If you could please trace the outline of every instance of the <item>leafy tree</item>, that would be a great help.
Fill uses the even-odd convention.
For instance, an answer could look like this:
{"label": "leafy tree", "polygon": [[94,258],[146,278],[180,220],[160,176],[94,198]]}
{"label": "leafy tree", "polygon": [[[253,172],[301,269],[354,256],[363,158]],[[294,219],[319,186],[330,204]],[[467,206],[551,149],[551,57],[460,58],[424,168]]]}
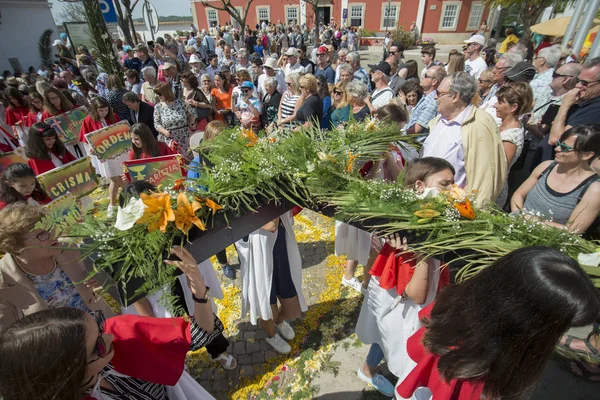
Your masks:
{"label": "leafy tree", "polygon": [[41,64],[47,66],[45,67],[50,67],[52,63],[52,57],[51,36],[54,30],[50,29],[46,29],[41,35],[38,44],[38,49],[40,57]]}
{"label": "leafy tree", "polygon": [[506,8],[514,8],[518,9],[520,18],[523,24],[523,33],[521,40],[526,46],[531,42],[531,32],[530,27],[536,24],[541,15],[546,7],[553,6],[560,6],[574,2],[574,0],[485,0],[486,5],[491,8],[499,6]]}
{"label": "leafy tree", "polygon": [[245,8],[246,9],[242,8],[241,14],[236,7],[232,5],[231,0],[220,0],[221,7],[212,3],[208,3],[207,0],[201,0],[202,4],[206,7],[227,12],[241,27],[241,31],[240,33],[242,41],[244,40],[244,35],[247,17],[249,9],[254,0],[247,0]]}

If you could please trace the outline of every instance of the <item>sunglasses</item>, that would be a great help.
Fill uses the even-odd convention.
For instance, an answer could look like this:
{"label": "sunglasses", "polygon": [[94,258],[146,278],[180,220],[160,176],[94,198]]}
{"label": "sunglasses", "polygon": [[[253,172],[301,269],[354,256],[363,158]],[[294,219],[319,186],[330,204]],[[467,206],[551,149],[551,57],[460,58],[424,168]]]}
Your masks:
{"label": "sunglasses", "polygon": [[337,95],[341,95],[345,92],[338,90],[334,90],[333,93]]}
{"label": "sunglasses", "polygon": [[287,86],[288,85],[292,85],[292,83],[290,82],[285,82]]}
{"label": "sunglasses", "polygon": [[395,51],[389,51],[388,54],[393,55],[397,54],[399,52]]}
{"label": "sunglasses", "polygon": [[322,53],[317,53],[318,58],[319,57],[323,57],[327,55],[323,53]]}
{"label": "sunglasses", "polygon": [[596,80],[590,81],[579,79],[578,82],[581,83],[582,86],[587,87],[591,85],[592,84],[600,82],[600,80]]}
{"label": "sunglasses", "polygon": [[572,147],[567,145],[563,142],[557,141],[555,146],[560,148],[560,152],[571,152],[576,150],[576,149]]}
{"label": "sunglasses", "polygon": [[34,238],[39,241],[42,242],[47,241],[50,237],[50,233],[51,232],[43,230],[45,231],[42,231],[35,236],[29,238]]}
{"label": "sunglasses", "polygon": [[579,81],[580,80],[576,77],[569,75],[560,74],[555,71],[552,75],[552,79],[560,78],[564,77],[565,78],[573,78],[577,81]]}
{"label": "sunglasses", "polygon": [[244,93],[248,93],[251,92],[251,89],[242,89],[241,91]]}
{"label": "sunglasses", "polygon": [[491,83],[494,81],[488,80],[478,79],[479,83]]}
{"label": "sunglasses", "polygon": [[102,311],[98,310],[92,314],[98,326],[99,333],[96,342],[93,353],[97,354],[98,358],[94,359],[86,364],[90,364],[100,359],[105,357],[108,353],[108,349],[103,337],[106,319]]}

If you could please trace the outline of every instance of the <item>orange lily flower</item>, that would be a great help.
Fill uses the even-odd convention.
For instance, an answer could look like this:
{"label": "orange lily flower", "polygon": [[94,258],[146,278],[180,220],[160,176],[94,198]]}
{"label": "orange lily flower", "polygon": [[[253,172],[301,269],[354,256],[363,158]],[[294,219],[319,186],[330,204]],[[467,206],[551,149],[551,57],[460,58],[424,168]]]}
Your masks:
{"label": "orange lily flower", "polygon": [[165,193],[153,193],[149,195],[144,193],[140,197],[146,207],[144,214],[138,221],[138,223],[146,223],[148,226],[148,231],[152,232],[158,229],[162,232],[165,232],[169,221],[175,221],[175,215],[171,207],[171,200],[169,194]]}
{"label": "orange lily flower", "polygon": [[174,185],[172,189],[178,191],[184,189],[184,182],[187,180],[183,178],[176,180]]}
{"label": "orange lily flower", "polygon": [[358,158],[359,154],[353,155],[348,149],[348,159],[346,167],[347,172],[349,173],[352,171],[354,164],[355,159]]}
{"label": "orange lily flower", "polygon": [[192,225],[193,224],[203,231],[206,230],[205,226],[201,220],[194,214],[203,206],[197,201],[190,203],[185,193],[179,192],[177,199],[177,208],[175,212],[175,224],[178,229],[187,234]]}
{"label": "orange lily flower", "polygon": [[247,142],[246,147],[250,147],[256,145],[259,139],[257,135],[254,133],[252,129],[243,129],[242,134],[244,137],[248,139],[248,144]]}
{"label": "orange lily flower", "polygon": [[468,197],[465,197],[464,201],[460,202],[456,202],[454,203],[454,207],[458,210],[460,215],[464,218],[471,220],[475,219],[475,213],[470,200]]}
{"label": "orange lily flower", "polygon": [[206,198],[205,201],[206,206],[212,210],[213,216],[216,212],[217,211],[223,209],[223,207],[217,204],[217,203],[212,200],[208,198]]}

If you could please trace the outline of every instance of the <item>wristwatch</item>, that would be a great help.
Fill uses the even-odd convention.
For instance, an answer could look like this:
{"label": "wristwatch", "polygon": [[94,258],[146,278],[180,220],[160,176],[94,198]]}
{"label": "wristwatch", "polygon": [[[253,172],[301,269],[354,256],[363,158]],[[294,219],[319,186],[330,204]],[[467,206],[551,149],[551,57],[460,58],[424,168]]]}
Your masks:
{"label": "wristwatch", "polygon": [[194,301],[201,304],[205,304],[209,301],[210,297],[210,287],[206,286],[206,290],[205,294],[203,298],[197,298],[192,292],[192,297]]}

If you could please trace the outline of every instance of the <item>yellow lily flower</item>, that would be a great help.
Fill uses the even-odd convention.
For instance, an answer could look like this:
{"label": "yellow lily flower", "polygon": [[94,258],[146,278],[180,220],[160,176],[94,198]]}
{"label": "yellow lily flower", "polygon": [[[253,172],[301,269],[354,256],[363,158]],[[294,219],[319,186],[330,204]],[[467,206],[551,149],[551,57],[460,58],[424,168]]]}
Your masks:
{"label": "yellow lily flower", "polygon": [[203,231],[206,230],[205,226],[201,220],[194,214],[203,206],[197,201],[190,203],[185,193],[179,192],[177,199],[177,208],[175,212],[175,224],[178,229],[187,234],[192,225],[193,224]]}
{"label": "yellow lily flower", "polygon": [[217,204],[217,203],[212,200],[208,198],[206,198],[205,201],[206,206],[212,210],[213,216],[216,212],[217,211],[223,209],[223,207]]}
{"label": "yellow lily flower", "polygon": [[147,223],[149,232],[153,232],[159,228],[161,232],[165,232],[169,221],[175,221],[175,215],[171,207],[171,200],[169,194],[165,193],[153,193],[149,195],[144,193],[140,197],[146,207],[143,215],[138,221],[138,223]]}

